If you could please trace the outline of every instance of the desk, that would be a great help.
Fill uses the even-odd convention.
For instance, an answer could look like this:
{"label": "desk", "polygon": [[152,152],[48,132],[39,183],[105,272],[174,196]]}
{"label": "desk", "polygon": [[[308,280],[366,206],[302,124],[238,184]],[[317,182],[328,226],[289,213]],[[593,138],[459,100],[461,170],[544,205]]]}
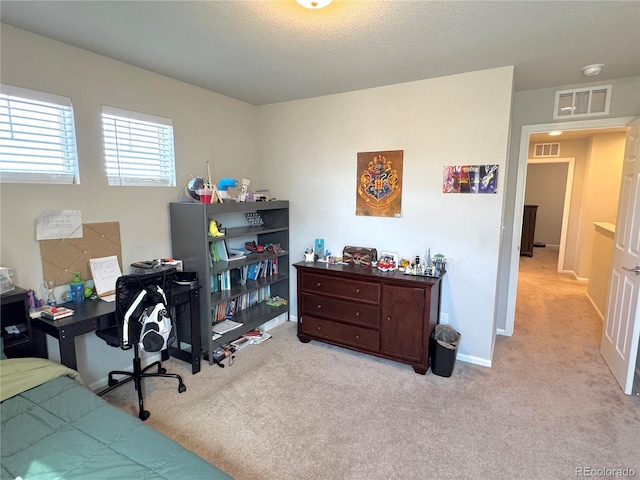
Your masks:
{"label": "desk", "polygon": [[[96,331],[98,329],[115,325],[115,302],[107,302],[100,300],[87,300],[81,303],[70,303],[65,305],[74,310],[73,316],[54,321],[43,318],[32,319],[32,327],[59,340],[61,363],[77,371],[77,364],[75,342],[77,336]],[[188,362],[192,364],[192,375],[200,371],[201,345],[200,334],[199,301],[199,287],[173,285],[170,306],[174,308],[178,343],[178,347],[170,346],[168,351],[162,351],[162,360],[167,360],[169,355]],[[181,343],[189,343],[190,349],[185,351],[181,347]],[[189,321],[185,321],[188,312]]]}

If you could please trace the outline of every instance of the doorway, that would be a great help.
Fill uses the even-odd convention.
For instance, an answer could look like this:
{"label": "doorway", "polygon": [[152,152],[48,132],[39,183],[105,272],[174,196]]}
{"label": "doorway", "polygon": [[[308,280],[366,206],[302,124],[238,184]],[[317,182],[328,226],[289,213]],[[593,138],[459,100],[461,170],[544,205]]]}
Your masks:
{"label": "doorway", "polygon": [[[536,232],[534,247],[536,247],[536,243],[558,247],[557,264],[557,273],[564,273],[566,247],[570,208],[573,185],[575,158],[559,158],[529,158],[527,165],[527,179],[525,187],[525,204],[534,204],[538,206]],[[530,144],[535,144],[536,140],[532,134]]]}
{"label": "doorway", "polygon": [[562,130],[566,134],[591,129],[625,128],[635,117],[623,117],[610,119],[588,120],[571,122],[533,125],[526,125],[522,127],[515,199],[512,237],[511,242],[512,248],[510,254],[505,320],[504,334],[512,336],[514,329],[516,296],[518,280],[519,261],[520,257],[519,250],[521,235],[522,216],[524,204],[524,194],[526,182],[526,168],[529,155],[530,136],[537,133],[545,133],[555,130]]}

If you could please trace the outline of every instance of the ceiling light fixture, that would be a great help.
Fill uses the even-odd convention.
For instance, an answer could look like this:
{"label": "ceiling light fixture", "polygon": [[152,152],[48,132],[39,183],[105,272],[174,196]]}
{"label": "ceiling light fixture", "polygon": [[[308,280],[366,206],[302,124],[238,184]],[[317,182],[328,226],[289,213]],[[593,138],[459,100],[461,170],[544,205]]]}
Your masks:
{"label": "ceiling light fixture", "polygon": [[313,9],[320,9],[328,5],[333,1],[331,0],[296,0],[299,4],[306,8]]}
{"label": "ceiling light fixture", "polygon": [[583,72],[585,76],[595,76],[601,73],[602,70],[604,66],[604,64],[593,64],[582,67]]}
{"label": "ceiling light fixture", "polygon": [[547,134],[550,136],[557,136],[562,134],[562,132],[560,131],[554,130],[556,131],[551,131]]}

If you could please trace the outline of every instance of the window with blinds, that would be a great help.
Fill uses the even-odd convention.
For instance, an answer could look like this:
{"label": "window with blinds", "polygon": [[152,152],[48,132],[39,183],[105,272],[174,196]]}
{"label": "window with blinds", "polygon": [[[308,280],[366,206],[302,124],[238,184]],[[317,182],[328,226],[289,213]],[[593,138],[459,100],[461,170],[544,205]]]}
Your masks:
{"label": "window with blinds", "polygon": [[175,186],[175,166],[173,129],[171,120],[141,113],[103,106],[102,117],[104,147],[108,184],[112,186]]}
{"label": "window with blinds", "polygon": [[6,183],[32,183],[75,184],[79,183],[79,177],[73,109],[70,98],[3,84],[0,88],[0,181]]}

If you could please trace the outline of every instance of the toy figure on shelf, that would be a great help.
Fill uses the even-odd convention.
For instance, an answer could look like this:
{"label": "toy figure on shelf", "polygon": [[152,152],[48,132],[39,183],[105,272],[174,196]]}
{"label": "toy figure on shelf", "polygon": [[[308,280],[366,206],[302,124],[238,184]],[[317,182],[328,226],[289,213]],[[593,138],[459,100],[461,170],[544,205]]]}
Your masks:
{"label": "toy figure on shelf", "polygon": [[55,284],[55,280],[45,280],[44,285],[46,293],[46,304],[52,306],[56,306],[56,301],[54,293]]}
{"label": "toy figure on shelf", "polygon": [[382,271],[394,271],[398,269],[398,255],[393,253],[385,252],[381,252],[380,257],[377,262],[377,268]]}
{"label": "toy figure on shelf", "polygon": [[224,236],[224,232],[222,230],[221,232],[222,226],[220,223],[215,220],[211,220],[209,224],[209,233],[210,235],[215,237]]}
{"label": "toy figure on shelf", "polygon": [[312,248],[307,248],[304,254],[304,261],[307,262],[314,262],[314,249]]}
{"label": "toy figure on shelf", "polygon": [[248,187],[250,183],[250,180],[248,179],[243,178],[242,180],[242,184],[241,191],[239,199],[240,202],[244,202],[247,201]]}

